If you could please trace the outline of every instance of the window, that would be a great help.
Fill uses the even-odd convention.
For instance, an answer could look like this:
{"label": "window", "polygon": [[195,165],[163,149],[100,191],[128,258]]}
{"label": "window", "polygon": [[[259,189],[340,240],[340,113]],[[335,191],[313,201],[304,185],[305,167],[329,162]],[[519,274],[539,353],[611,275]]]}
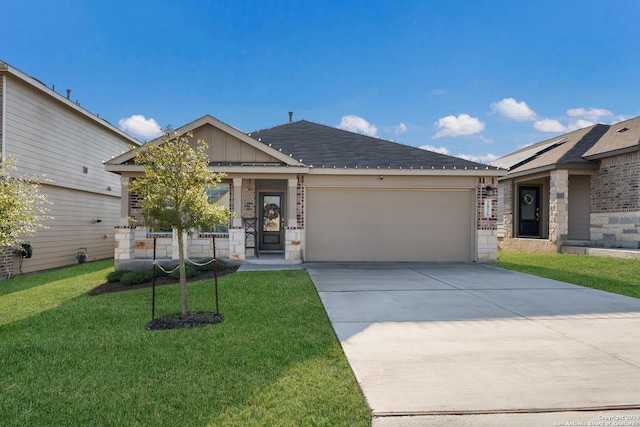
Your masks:
{"label": "window", "polygon": [[[207,188],[206,190],[208,198],[208,202],[211,204],[216,203],[230,208],[230,184],[226,183],[220,183],[214,188]],[[207,230],[203,230],[204,233],[217,233],[224,234],[228,233],[228,224],[218,224],[212,228],[214,229]]]}

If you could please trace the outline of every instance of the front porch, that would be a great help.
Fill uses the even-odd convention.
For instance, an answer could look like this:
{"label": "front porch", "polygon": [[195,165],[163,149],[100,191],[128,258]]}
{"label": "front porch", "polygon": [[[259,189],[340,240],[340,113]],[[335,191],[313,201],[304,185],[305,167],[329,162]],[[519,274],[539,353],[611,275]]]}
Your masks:
{"label": "front porch", "polygon": [[[302,263],[304,235],[302,206],[303,202],[302,175],[293,178],[289,176],[280,177],[232,177],[222,183],[221,188],[225,189],[225,194],[215,201],[221,203],[227,203],[234,214],[233,218],[225,231],[212,233],[204,232],[195,232],[190,236],[185,236],[186,257],[194,260],[214,257],[214,239],[215,241],[215,256],[233,261],[243,261],[260,262],[260,258],[267,259],[281,258],[284,263]],[[115,258],[114,262],[116,270],[133,269],[140,269],[154,258],[174,261],[178,259],[178,237],[175,231],[163,233],[151,233],[145,225],[138,226],[127,219],[132,217],[142,221],[137,197],[129,195],[130,202],[126,218],[122,220],[127,224],[115,227]]]}

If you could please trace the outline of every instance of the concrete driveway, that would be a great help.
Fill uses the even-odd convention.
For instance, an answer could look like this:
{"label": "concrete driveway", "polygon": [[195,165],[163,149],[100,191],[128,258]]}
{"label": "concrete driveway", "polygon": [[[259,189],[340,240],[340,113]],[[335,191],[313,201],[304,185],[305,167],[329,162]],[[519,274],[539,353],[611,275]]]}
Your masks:
{"label": "concrete driveway", "polygon": [[[507,426],[513,422],[509,417],[524,413],[542,414],[549,424],[577,419],[593,422],[604,421],[599,414],[639,416],[633,422],[640,426],[640,361],[640,300],[473,263],[305,263],[374,417],[400,420],[405,415],[430,415],[435,424],[443,423],[446,417],[453,417],[459,425],[480,425],[482,421],[472,417],[492,415],[491,421],[501,416]],[[466,420],[476,420],[468,424],[461,424],[459,414]],[[398,425],[429,425],[405,422]]]}

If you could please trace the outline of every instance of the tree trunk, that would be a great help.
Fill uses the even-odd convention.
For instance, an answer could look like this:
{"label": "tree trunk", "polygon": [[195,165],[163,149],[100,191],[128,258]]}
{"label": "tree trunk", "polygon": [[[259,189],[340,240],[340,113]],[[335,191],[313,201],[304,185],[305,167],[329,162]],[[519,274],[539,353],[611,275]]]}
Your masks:
{"label": "tree trunk", "polygon": [[185,262],[184,249],[184,230],[178,228],[177,232],[178,240],[179,264],[180,281],[181,299],[181,313],[182,319],[186,317],[188,313],[187,287],[186,280]]}

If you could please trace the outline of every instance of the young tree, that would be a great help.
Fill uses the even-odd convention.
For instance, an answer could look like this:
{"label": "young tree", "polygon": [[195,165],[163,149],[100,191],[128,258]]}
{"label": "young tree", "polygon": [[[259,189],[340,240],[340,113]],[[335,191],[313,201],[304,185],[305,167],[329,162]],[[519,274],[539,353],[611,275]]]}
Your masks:
{"label": "young tree", "polygon": [[15,174],[16,168],[16,158],[8,158],[0,161],[0,249],[10,246],[14,247],[24,242],[23,238],[31,236],[40,228],[46,228],[42,222],[51,218],[46,214],[48,210],[47,206],[49,203],[46,196],[40,192],[40,180],[33,176],[25,175],[19,176]]}
{"label": "young tree", "polygon": [[146,144],[136,149],[135,163],[142,165],[145,175],[130,182],[128,190],[142,197],[141,206],[144,213],[146,225],[153,229],[162,229],[175,228],[178,240],[179,264],[181,295],[181,313],[184,318],[188,313],[187,289],[186,285],[184,235],[190,234],[199,229],[209,229],[218,224],[226,224],[232,216],[228,207],[217,204],[210,204],[205,190],[216,186],[226,174],[212,172],[208,167],[208,144],[203,140],[196,140],[196,150],[188,144],[193,138],[193,133],[182,134],[167,128],[161,145]]}

